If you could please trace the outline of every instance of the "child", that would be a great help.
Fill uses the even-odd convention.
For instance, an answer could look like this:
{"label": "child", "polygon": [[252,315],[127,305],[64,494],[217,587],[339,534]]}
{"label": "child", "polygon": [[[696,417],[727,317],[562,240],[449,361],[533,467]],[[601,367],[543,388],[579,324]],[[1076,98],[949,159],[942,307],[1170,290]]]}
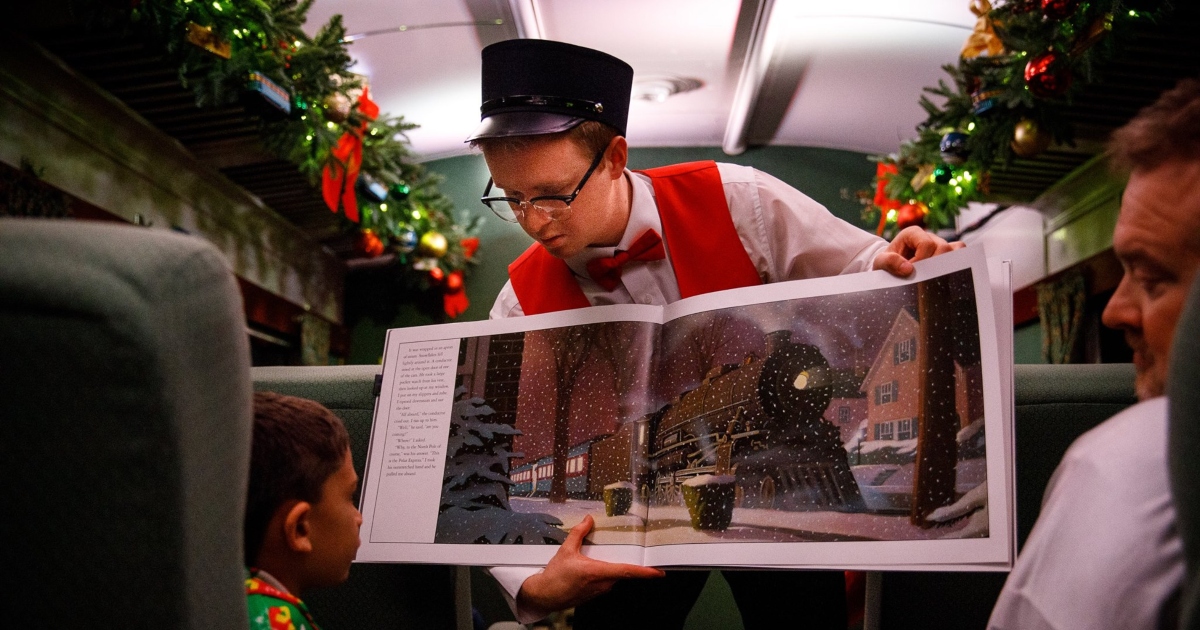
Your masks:
{"label": "child", "polygon": [[250,473],[244,529],[245,560],[248,568],[246,587],[251,630],[318,630],[299,595],[311,587],[330,586],[345,581],[359,545],[358,533],[362,520],[355,501],[358,479],[352,464],[347,433],[339,418],[317,402],[268,392],[254,394],[254,419]]}

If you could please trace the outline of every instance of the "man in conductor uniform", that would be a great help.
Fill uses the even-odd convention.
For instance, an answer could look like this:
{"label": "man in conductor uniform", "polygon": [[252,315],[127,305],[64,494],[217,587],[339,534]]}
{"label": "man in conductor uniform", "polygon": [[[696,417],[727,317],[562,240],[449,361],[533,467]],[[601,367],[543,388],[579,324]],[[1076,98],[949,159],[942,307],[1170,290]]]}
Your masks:
{"label": "man in conductor uniform", "polygon": [[[481,199],[501,218],[518,224],[537,242],[509,266],[510,279],[497,298],[490,317],[503,318],[606,304],[664,304],[702,293],[763,283],[883,269],[901,277],[912,274],[912,262],[951,250],[954,246],[915,227],[902,231],[891,244],[833,216],[824,207],[783,182],[749,167],[703,162],[667,166],[636,173],[627,170],[628,148],[625,135],[633,73],[628,63],[596,50],[545,40],[509,40],[483,50],[481,123],[468,142],[482,151],[492,177]],[[707,578],[707,571],[670,571],[597,561],[580,554],[580,544],[593,525],[590,517],[576,527],[546,568],[498,567],[491,570],[509,597],[520,622],[529,623],[553,611],[576,605],[576,628],[680,628]],[[828,571],[728,571],[724,572],[749,630],[775,624],[780,606],[804,628],[846,628],[844,573]]]}

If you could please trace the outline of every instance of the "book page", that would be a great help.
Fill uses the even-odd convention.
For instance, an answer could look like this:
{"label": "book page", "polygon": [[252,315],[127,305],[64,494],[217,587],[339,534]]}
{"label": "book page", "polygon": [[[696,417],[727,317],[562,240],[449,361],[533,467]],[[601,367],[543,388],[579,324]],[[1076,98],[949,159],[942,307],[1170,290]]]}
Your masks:
{"label": "book page", "polygon": [[[1011,335],[998,332],[1012,306],[1003,282],[990,279],[981,251],[965,250],[921,262],[910,280],[874,272],[740,289],[690,298],[665,307],[609,306],[505,320],[390,330],[362,500],[364,521],[358,561],[538,565],[548,561],[569,529],[590,514],[597,523],[583,553],[603,560],[663,565],[984,570],[1009,567],[1013,559]],[[695,506],[727,504],[725,512],[692,514],[685,492]]]}
{"label": "book page", "polygon": [[[1005,462],[1015,462],[1014,440],[1015,422],[1013,368],[1013,341],[1012,270],[1010,261],[989,258],[988,263],[997,329],[996,334],[1000,373],[1000,385],[1005,391],[1001,397],[1004,436]],[[1008,560],[998,562],[989,562],[944,564],[928,563],[913,565],[906,568],[927,571],[1007,571],[1011,569],[1017,555],[1016,545],[1015,496],[1015,465],[1007,467],[1008,476],[1006,501],[1010,519],[1010,548]],[[850,569],[866,571],[895,570],[895,565],[866,563],[853,565],[821,566],[809,565],[803,568],[820,569]],[[761,568],[794,568],[777,566],[765,566]]]}
{"label": "book page", "polygon": [[662,308],[630,305],[603,307],[515,319],[391,330],[387,338],[382,389],[375,420],[362,500],[363,522],[358,560],[476,564],[541,564],[552,556],[570,528],[590,514],[597,523],[588,540],[590,554],[609,560],[642,563],[646,504],[628,480],[644,476],[645,422]]}
{"label": "book page", "polygon": [[982,251],[964,250],[918,263],[914,277],[901,280],[880,271],[700,295],[664,307],[662,362],[674,366],[658,380],[646,477],[636,483],[646,489],[650,511],[646,540],[648,564],[865,568],[908,568],[966,563],[1004,568],[1012,562],[1011,453],[1003,398],[1011,395],[1011,370],[1000,367],[1012,354],[999,352],[992,286]]}

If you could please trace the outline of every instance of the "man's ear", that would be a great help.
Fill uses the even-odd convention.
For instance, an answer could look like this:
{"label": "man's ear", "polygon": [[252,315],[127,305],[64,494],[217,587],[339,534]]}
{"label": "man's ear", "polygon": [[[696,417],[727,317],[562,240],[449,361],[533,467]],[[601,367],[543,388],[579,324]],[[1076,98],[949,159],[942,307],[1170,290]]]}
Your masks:
{"label": "man's ear", "polygon": [[622,136],[617,135],[611,140],[606,150],[605,158],[606,166],[611,169],[608,173],[613,180],[622,177],[628,161],[628,147],[626,139]]}
{"label": "man's ear", "polygon": [[290,550],[303,553],[310,553],[313,548],[310,536],[310,526],[308,518],[312,510],[312,505],[306,501],[297,501],[286,513],[284,519],[284,536],[286,545]]}

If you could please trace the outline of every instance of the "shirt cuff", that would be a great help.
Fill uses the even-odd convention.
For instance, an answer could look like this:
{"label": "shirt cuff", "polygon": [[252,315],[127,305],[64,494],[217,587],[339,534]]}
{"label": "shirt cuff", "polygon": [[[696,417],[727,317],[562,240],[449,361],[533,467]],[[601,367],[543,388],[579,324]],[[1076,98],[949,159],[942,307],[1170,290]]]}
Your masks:
{"label": "shirt cuff", "polygon": [[487,567],[486,570],[498,583],[504,596],[518,623],[529,624],[543,619],[554,611],[550,610],[543,610],[529,606],[523,607],[518,604],[517,599],[520,589],[525,580],[542,571],[543,567],[509,566]]}

